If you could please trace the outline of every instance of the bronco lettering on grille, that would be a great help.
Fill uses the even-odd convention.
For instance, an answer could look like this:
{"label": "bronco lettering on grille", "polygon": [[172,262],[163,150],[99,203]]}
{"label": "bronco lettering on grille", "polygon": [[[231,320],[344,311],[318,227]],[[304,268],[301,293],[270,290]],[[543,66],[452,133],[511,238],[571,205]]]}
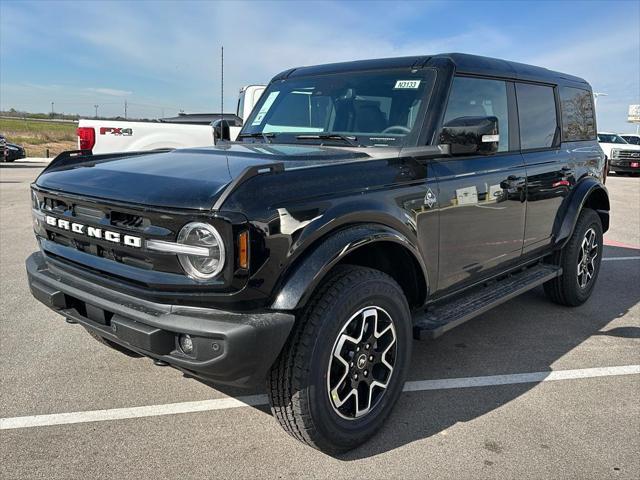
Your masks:
{"label": "bronco lettering on grille", "polygon": [[46,215],[45,219],[47,224],[61,229],[71,231],[75,233],[82,234],[92,238],[103,239],[110,242],[126,245],[130,247],[141,248],[142,244],[142,238],[140,237],[129,235],[123,235],[117,232],[107,230],[97,227],[87,226],[83,224],[72,222],[68,220],[56,218],[52,216]]}

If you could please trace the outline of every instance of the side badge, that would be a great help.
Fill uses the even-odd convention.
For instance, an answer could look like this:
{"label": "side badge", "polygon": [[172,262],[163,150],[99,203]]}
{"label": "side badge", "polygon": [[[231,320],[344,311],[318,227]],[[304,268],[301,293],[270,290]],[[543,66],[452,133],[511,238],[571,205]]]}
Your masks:
{"label": "side badge", "polygon": [[429,188],[425,196],[424,200],[424,204],[429,208],[431,208],[436,204],[437,200],[436,196],[430,188]]}

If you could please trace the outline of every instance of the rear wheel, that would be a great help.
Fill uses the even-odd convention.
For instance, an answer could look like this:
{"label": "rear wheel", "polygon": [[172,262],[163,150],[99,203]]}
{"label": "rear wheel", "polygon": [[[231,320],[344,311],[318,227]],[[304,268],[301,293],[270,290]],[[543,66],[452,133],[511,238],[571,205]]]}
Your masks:
{"label": "rear wheel", "polygon": [[349,450],[363,443],[381,427],[400,395],[409,361],[411,344],[411,322],[409,308],[402,290],[392,278],[377,270],[354,266],[340,266],[318,290],[299,319],[286,346],[270,372],[268,388],[272,412],[283,428],[295,438],[322,451],[333,454]]}
{"label": "rear wheel", "polygon": [[599,271],[602,256],[603,240],[602,226],[600,218],[594,210],[584,209],[580,214],[573,233],[570,239],[556,257],[556,260],[563,269],[562,275],[544,284],[545,293],[553,301],[560,304],[570,306],[578,306],[585,302],[591,294],[596,282]]}

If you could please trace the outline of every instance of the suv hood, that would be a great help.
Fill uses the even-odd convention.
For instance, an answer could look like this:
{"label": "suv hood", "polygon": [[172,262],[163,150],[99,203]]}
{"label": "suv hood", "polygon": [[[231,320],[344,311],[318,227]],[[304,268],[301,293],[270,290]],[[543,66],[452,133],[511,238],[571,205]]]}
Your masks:
{"label": "suv hood", "polygon": [[185,149],[145,155],[101,159],[89,157],[84,161],[68,167],[56,168],[55,161],[36,179],[36,185],[44,189],[77,195],[140,205],[205,210],[209,210],[228,184],[241,175],[246,168],[283,162],[285,169],[347,161],[369,157],[365,152],[338,148],[330,148],[311,145],[229,144],[220,146],[192,149]]}

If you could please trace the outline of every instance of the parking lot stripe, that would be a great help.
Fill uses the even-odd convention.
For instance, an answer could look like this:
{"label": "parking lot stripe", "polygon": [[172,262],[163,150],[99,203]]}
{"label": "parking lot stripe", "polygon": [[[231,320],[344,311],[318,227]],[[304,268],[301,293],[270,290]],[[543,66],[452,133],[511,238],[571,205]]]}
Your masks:
{"label": "parking lot stripe", "polygon": [[629,257],[607,257],[602,259],[602,261],[609,261],[628,260],[640,260],[640,256],[633,256]]}
{"label": "parking lot stripe", "polygon": [[158,416],[217,410],[223,410],[242,407],[262,405],[267,403],[267,398],[264,394],[234,398],[227,398],[146,406],[77,412],[7,418],[0,419],[0,430],[80,423]]}
{"label": "parking lot stripe", "polygon": [[[232,398],[227,398],[146,406],[77,412],[4,418],[0,419],[0,430],[37,427],[127,419],[238,408],[250,406],[267,405],[267,398],[264,394]],[[640,365],[606,367],[499,375],[405,382],[403,391],[408,392],[494,386],[527,383],[534,383],[565,380],[640,374]]]}
{"label": "parking lot stripe", "polygon": [[640,365],[631,365],[627,366],[621,366],[540,372],[460,378],[435,380],[430,380],[407,382],[402,390],[406,392],[415,391],[449,389],[494,386],[527,383],[533,383],[564,380],[614,376],[623,375],[640,374]]}

